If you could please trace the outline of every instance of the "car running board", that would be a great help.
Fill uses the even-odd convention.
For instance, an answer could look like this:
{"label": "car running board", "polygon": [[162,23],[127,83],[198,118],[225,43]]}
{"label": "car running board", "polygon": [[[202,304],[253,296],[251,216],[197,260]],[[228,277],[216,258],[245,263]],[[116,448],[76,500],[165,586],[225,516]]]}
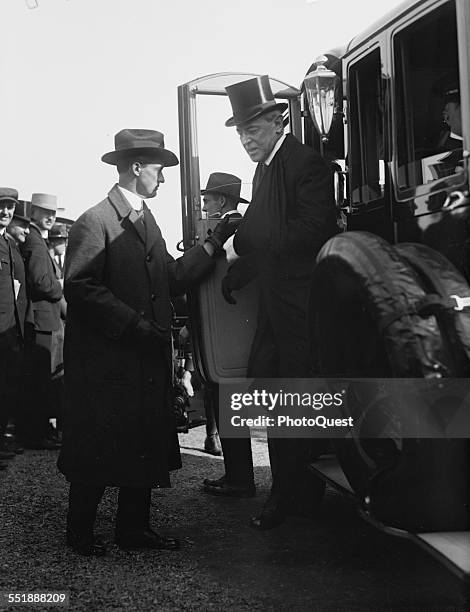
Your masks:
{"label": "car running board", "polygon": [[341,493],[353,499],[358,506],[357,510],[360,516],[376,528],[390,535],[410,539],[443,564],[461,579],[470,581],[470,531],[425,533],[413,533],[388,526],[379,521],[363,508],[358,505],[362,502],[356,496],[335,456],[324,456],[310,464],[310,469],[328,484]]}

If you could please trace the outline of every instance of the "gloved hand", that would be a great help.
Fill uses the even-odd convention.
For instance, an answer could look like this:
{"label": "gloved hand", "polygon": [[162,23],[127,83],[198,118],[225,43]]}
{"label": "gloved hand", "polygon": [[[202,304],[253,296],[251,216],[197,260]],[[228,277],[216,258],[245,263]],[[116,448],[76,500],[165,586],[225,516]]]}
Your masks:
{"label": "gloved hand", "polygon": [[148,353],[154,353],[171,346],[171,335],[170,330],[162,327],[140,316],[126,331],[125,336],[142,350]]}
{"label": "gloved hand", "polygon": [[206,241],[213,245],[216,252],[219,252],[228,238],[234,234],[242,220],[241,218],[233,218],[229,214],[218,223],[214,229],[206,239]]}
{"label": "gloved hand", "polygon": [[221,281],[221,288],[223,296],[226,302],[233,305],[237,303],[235,299],[232,295],[232,291],[237,288],[233,286],[231,282],[231,276],[227,274]]}

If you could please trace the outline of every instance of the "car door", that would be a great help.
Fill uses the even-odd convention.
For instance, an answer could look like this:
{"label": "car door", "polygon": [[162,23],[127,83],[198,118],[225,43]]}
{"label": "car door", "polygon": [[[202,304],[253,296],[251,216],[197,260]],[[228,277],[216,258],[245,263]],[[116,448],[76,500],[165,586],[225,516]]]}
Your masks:
{"label": "car door", "polygon": [[[183,251],[204,242],[209,230],[216,226],[218,219],[208,219],[202,210],[200,193],[212,172],[226,172],[240,177],[242,182],[241,196],[249,201],[251,197],[251,184],[255,166],[241,146],[235,129],[225,127],[224,123],[231,115],[231,106],[224,87],[257,76],[253,74],[239,73],[220,73],[195,79],[178,87],[178,93],[182,216],[183,220]],[[256,281],[233,294],[238,303],[232,306],[225,302],[220,289],[221,281],[228,267],[227,258],[223,255],[217,259],[215,271],[194,291],[188,296],[195,362],[204,381],[219,383],[245,376],[249,352],[256,324],[257,298]],[[275,99],[289,102],[285,117],[286,130],[301,138],[300,90],[276,79],[269,79]],[[243,214],[247,205],[239,205],[239,211]]]}

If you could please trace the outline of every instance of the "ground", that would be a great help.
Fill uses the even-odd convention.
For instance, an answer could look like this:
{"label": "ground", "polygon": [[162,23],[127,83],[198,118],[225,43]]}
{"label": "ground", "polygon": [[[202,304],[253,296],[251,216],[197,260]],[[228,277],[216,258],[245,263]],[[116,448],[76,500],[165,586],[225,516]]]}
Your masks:
{"label": "ground", "polygon": [[[108,557],[98,559],[83,558],[67,549],[64,542],[64,522],[67,500],[67,486],[56,467],[57,453],[49,451],[28,451],[11,462],[8,470],[0,475],[0,591],[70,591],[70,609],[79,611],[134,610],[144,611],[271,610],[334,612],[417,610],[452,612],[470,610],[470,595],[466,586],[438,563],[410,542],[382,534],[365,523],[357,516],[351,503],[332,491],[328,491],[320,512],[314,519],[289,518],[286,524],[268,532],[254,532],[249,525],[249,517],[256,513],[268,493],[270,476],[266,440],[260,437],[253,442],[258,490],[257,497],[248,500],[216,498],[201,492],[203,477],[217,477],[223,473],[223,460],[203,454],[204,427],[180,435],[184,467],[173,475],[173,488],[153,491],[152,522],[162,533],[182,538],[182,551],[125,553],[112,544],[116,491],[108,490],[99,509],[98,530],[110,544]],[[0,605],[0,610],[49,609],[38,606],[6,608]]]}

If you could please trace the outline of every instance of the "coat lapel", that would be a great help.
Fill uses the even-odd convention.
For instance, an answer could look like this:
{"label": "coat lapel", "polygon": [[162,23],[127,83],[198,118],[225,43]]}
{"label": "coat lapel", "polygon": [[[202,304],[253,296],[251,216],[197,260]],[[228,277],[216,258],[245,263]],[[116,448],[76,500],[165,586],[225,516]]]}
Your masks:
{"label": "coat lapel", "polygon": [[111,190],[108,195],[109,200],[116,210],[121,219],[123,219],[123,227],[133,228],[144,244],[146,243],[146,232],[142,217],[138,215],[130,205],[116,184]]}
{"label": "coat lapel", "polygon": [[148,253],[152,248],[152,247],[157,240],[162,240],[161,230],[157,224],[155,219],[152,213],[145,203],[144,205],[144,214],[146,233],[146,252]]}

